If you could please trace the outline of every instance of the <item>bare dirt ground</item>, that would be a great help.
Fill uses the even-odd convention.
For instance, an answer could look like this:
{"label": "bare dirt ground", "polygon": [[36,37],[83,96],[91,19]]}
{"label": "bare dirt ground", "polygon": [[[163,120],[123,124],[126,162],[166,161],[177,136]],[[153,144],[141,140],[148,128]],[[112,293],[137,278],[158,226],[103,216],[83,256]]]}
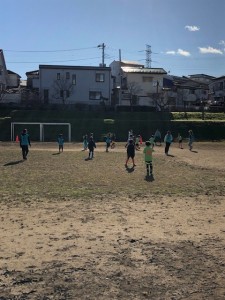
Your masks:
{"label": "bare dirt ground", "polygon": [[105,300],[110,299],[154,299],[221,300],[225,298],[225,143],[195,143],[193,151],[189,151],[186,143],[182,151],[175,143],[170,150],[171,156],[165,156],[163,146],[154,148],[154,178],[146,178],[142,150],[136,153],[136,169],[124,167],[126,152],[123,143],[117,144],[116,148],[106,153],[103,144],[97,144],[94,160],[87,160],[87,152],[82,151],[82,144],[66,144],[63,154],[57,154],[57,146],[53,143],[33,143],[27,161],[23,160],[17,143],[0,143],[0,150],[0,242],[0,300],[19,300],[32,299],[36,300],[91,299]]}

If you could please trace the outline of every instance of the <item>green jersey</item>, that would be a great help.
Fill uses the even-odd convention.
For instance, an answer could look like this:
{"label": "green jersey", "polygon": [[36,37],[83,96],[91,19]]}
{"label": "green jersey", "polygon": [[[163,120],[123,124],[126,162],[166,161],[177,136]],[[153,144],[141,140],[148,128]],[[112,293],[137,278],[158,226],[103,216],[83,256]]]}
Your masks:
{"label": "green jersey", "polygon": [[145,162],[153,161],[152,160],[152,154],[154,151],[152,147],[150,146],[146,146],[143,151],[144,155]]}

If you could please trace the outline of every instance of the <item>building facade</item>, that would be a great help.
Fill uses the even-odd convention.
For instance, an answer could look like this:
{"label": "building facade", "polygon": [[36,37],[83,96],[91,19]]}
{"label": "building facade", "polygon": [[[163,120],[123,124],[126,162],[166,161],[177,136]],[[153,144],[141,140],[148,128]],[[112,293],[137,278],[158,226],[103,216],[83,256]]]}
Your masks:
{"label": "building facade", "polygon": [[222,77],[214,78],[212,81],[209,85],[210,95],[211,105],[215,107],[223,107],[225,112],[225,76],[220,76]]}
{"label": "building facade", "polygon": [[121,61],[114,61],[110,64],[113,80],[114,78],[114,88],[115,98],[116,105],[128,106],[132,105],[145,106],[150,106],[154,107],[157,95],[161,93],[163,88],[163,78],[167,73],[164,69],[160,68],[145,68],[144,65],[135,62]]}
{"label": "building facade", "polygon": [[[112,87],[111,74],[111,69],[107,67],[72,66],[48,65],[39,65],[39,76],[38,80],[39,90],[39,95],[42,102],[46,104],[74,104],[97,105],[104,103],[104,105],[111,105],[111,91]],[[37,85],[37,77],[34,78],[35,86]]]}

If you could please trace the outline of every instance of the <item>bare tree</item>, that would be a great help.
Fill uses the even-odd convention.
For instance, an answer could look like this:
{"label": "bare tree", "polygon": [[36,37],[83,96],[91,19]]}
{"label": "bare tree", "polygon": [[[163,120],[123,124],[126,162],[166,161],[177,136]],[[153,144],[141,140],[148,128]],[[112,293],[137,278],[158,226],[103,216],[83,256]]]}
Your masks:
{"label": "bare tree", "polygon": [[170,105],[172,101],[168,94],[166,93],[168,92],[163,91],[158,93],[153,93],[152,96],[152,98],[154,102],[155,106],[158,111],[163,111]]}
{"label": "bare tree", "polygon": [[187,89],[178,89],[177,92],[177,98],[179,102],[183,107],[183,109],[184,113],[186,119],[187,117],[187,99],[189,92],[189,90]]}
{"label": "bare tree", "polygon": [[127,89],[130,95],[129,101],[130,99],[130,105],[132,109],[134,105],[138,103],[138,92],[139,94],[142,90],[139,85],[135,82],[131,82],[127,83]]}
{"label": "bare tree", "polygon": [[65,104],[70,96],[72,91],[73,91],[73,86],[72,82],[67,79],[66,79],[63,77],[62,76],[59,80],[55,80],[53,86],[54,91],[54,95],[55,99],[60,99],[62,102],[62,104]]}
{"label": "bare tree", "polygon": [[0,82],[0,101],[2,101],[7,93],[6,89],[4,89],[4,87]]}

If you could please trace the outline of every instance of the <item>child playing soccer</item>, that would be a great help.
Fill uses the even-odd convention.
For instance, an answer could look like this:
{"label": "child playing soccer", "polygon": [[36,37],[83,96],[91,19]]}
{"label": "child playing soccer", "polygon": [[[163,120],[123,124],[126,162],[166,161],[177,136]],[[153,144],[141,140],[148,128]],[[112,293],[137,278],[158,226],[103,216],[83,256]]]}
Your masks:
{"label": "child playing soccer", "polygon": [[135,153],[135,146],[133,140],[131,140],[133,139],[129,140],[127,147],[127,159],[125,163],[125,167],[127,168],[127,164],[130,158],[131,158],[131,159],[133,163],[133,169],[136,166],[134,161]]}
{"label": "child playing soccer", "polygon": [[193,147],[194,137],[193,131],[191,130],[189,130],[188,133],[189,133],[188,142],[189,150],[191,151]]}
{"label": "child playing soccer", "polygon": [[96,148],[96,145],[92,137],[90,137],[90,139],[88,143],[89,155],[89,159],[92,159],[94,156],[94,148]]}
{"label": "child playing soccer", "polygon": [[84,151],[87,150],[88,146],[88,138],[87,134],[83,136],[83,143]]}
{"label": "child playing soccer", "polygon": [[106,138],[105,140],[106,144],[106,152],[110,151],[109,150],[110,145],[112,140],[111,139],[110,133],[109,133]]}
{"label": "child playing soccer", "polygon": [[154,151],[153,147],[152,146],[150,141],[146,141],[145,145],[146,145],[143,151],[144,155],[145,162],[147,171],[147,176],[152,176],[153,170],[152,158],[152,154]]}
{"label": "child playing soccer", "polygon": [[28,146],[32,147],[31,146],[30,139],[29,135],[27,131],[27,129],[24,129],[21,134],[20,137],[20,146],[22,150],[23,159],[26,160],[27,158],[27,157],[29,150]]}
{"label": "child playing soccer", "polygon": [[179,132],[178,134],[178,138],[179,148],[182,149],[183,149],[183,144],[182,146],[183,139],[181,135],[180,134]]}
{"label": "child playing soccer", "polygon": [[59,134],[58,138],[57,139],[59,149],[59,153],[62,152],[63,152],[64,144],[64,139],[62,134]]}

